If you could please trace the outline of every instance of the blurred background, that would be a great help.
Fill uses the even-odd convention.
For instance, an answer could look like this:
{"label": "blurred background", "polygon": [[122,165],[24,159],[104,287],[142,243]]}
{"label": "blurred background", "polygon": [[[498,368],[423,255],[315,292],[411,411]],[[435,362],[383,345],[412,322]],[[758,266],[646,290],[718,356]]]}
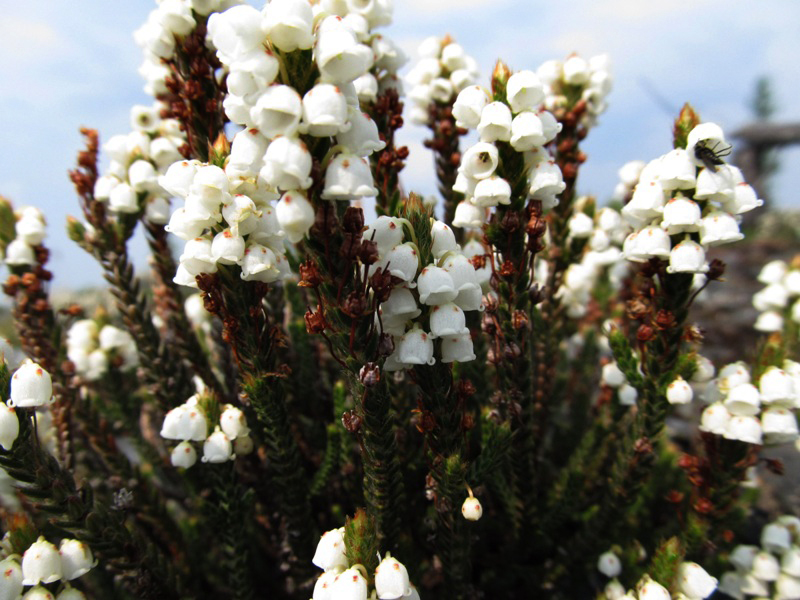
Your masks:
{"label": "blurred background", "polygon": [[[586,57],[605,52],[611,56],[615,81],[609,108],[584,144],[588,160],[580,175],[579,192],[596,195],[602,204],[610,196],[617,181],[617,169],[631,159],[653,159],[671,148],[671,123],[684,101],[691,102],[704,120],[720,123],[728,135],[762,118],[781,126],[800,123],[800,68],[800,4],[794,0],[767,0],[759,3],[725,0],[650,3],[637,0],[563,0],[559,2],[533,2],[529,0],[396,0],[394,25],[385,31],[414,59],[417,44],[427,36],[449,34],[477,59],[484,73],[481,83],[487,84],[494,61],[501,57],[514,69],[534,69],[543,61],[577,52]],[[154,3],[83,0],[78,4],[46,0],[30,0],[24,3],[1,0],[0,41],[0,132],[4,149],[0,163],[0,192],[18,206],[34,203],[47,214],[55,287],[88,287],[102,282],[100,268],[65,236],[65,216],[80,213],[67,174],[82,143],[78,128],[84,125],[98,129],[102,140],[129,131],[129,110],[133,104],[150,104],[136,70],[142,57],[131,33],[143,23]],[[789,145],[768,157],[776,168],[767,188],[770,204],[782,210],[800,210],[800,145]],[[431,155],[421,146],[427,130],[407,123],[400,140],[412,149],[403,179],[405,188],[427,194],[435,192]],[[144,263],[144,243],[137,244]]]}

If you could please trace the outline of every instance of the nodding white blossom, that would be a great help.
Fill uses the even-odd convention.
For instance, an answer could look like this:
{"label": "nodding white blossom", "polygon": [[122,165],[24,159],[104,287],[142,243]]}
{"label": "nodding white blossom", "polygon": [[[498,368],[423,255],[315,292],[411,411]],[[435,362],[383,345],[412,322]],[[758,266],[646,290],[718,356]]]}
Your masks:
{"label": "nodding white blossom", "polygon": [[39,407],[51,403],[53,399],[52,379],[49,373],[39,365],[27,358],[14,373],[11,378],[8,406],[15,408]]}
{"label": "nodding white blossom", "polygon": [[375,588],[378,598],[382,600],[392,600],[411,595],[411,590],[408,573],[406,567],[395,558],[387,554],[382,560],[375,570],[374,579]]}
{"label": "nodding white blossom", "polygon": [[24,552],[21,565],[23,578],[22,584],[26,586],[34,586],[40,583],[52,583],[62,578],[63,574],[62,562],[57,548],[41,536]]}
{"label": "nodding white blossom", "polygon": [[598,570],[606,576],[606,577],[613,578],[617,577],[622,571],[622,565],[618,556],[613,551],[607,551],[598,558],[597,566]]}
{"label": "nodding white blossom", "polygon": [[477,521],[482,517],[483,509],[479,500],[470,494],[465,500],[462,505],[461,511],[464,518],[471,521]]}
{"label": "nodding white blossom", "polygon": [[59,551],[64,581],[69,581],[78,578],[96,566],[97,562],[94,558],[91,550],[87,544],[75,539],[63,539],[60,544]]}
{"label": "nodding white blossom", "polygon": [[18,598],[22,595],[23,587],[23,575],[21,567],[16,558],[12,557],[8,557],[0,561],[0,592],[3,598],[14,599]]}
{"label": "nodding white blossom", "polygon": [[197,453],[193,445],[187,441],[183,441],[176,446],[172,451],[170,457],[172,466],[184,468],[188,468],[194,465],[197,460]]}
{"label": "nodding white blossom", "polygon": [[202,462],[215,463],[220,463],[232,460],[235,456],[232,445],[231,439],[221,430],[220,426],[217,426],[212,434],[204,441]]}
{"label": "nodding white blossom", "polygon": [[4,402],[0,402],[0,445],[4,450],[9,451],[12,447],[19,434],[19,421],[15,409]]}
{"label": "nodding white blossom", "polygon": [[702,600],[711,596],[717,588],[718,584],[718,580],[710,575],[699,564],[692,562],[683,562],[678,566],[677,581],[677,587],[681,593],[685,595],[688,600]]}
{"label": "nodding white blossom", "polygon": [[339,528],[325,532],[321,537],[312,560],[313,564],[327,572],[336,569],[344,569],[348,567],[344,538],[344,528]]}

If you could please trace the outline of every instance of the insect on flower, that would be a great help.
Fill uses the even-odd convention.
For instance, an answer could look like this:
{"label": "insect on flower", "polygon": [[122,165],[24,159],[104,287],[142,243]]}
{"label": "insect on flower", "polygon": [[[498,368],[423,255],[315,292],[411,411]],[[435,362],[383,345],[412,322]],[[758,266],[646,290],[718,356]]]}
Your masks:
{"label": "insect on flower", "polygon": [[713,172],[717,171],[717,166],[724,164],[722,157],[730,155],[732,146],[720,141],[716,141],[713,145],[709,145],[708,140],[701,140],[696,145],[694,149],[695,157],[702,162],[707,168]]}

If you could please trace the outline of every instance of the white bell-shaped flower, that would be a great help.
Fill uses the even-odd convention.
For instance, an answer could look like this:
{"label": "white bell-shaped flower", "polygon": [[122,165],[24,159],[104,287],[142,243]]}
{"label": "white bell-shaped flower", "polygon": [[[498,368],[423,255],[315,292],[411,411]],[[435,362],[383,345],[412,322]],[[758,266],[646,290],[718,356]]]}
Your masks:
{"label": "white bell-shaped flower", "polygon": [[752,444],[758,445],[762,444],[762,427],[760,422],[756,416],[747,416],[733,415],[723,435],[726,439],[736,440]]}
{"label": "white bell-shaped flower", "polygon": [[[634,246],[629,257],[626,253],[626,258],[633,259],[647,260],[652,257],[659,257],[664,258],[669,256],[671,260],[671,244],[669,236],[661,227],[649,226],[638,232]],[[684,265],[680,260],[683,256],[683,252],[676,254],[676,267],[680,267]],[[696,253],[690,246],[688,249],[690,256],[686,259],[696,258]]]}
{"label": "white bell-shaped flower", "polygon": [[696,125],[689,133],[687,139],[687,145],[686,149],[689,156],[696,166],[701,167],[706,166],[702,159],[698,155],[698,145],[701,145],[712,150],[726,148],[727,144],[721,127],[714,123],[708,122]]}
{"label": "white bell-shaped flower", "polygon": [[628,382],[624,374],[618,366],[617,362],[610,362],[602,367],[601,376],[601,384],[614,388],[618,388]]}
{"label": "white bell-shaped flower", "polygon": [[768,582],[763,581],[751,573],[744,573],[742,576],[742,583],[739,591],[746,596],[757,596],[761,598],[769,597],[770,594]]}
{"label": "white bell-shaped flower", "polygon": [[61,557],[62,571],[64,580],[69,581],[77,578],[83,575],[97,565],[97,561],[95,561],[91,550],[88,545],[83,542],[76,539],[63,539],[60,544],[59,553]]}
{"label": "white bell-shaped flower", "polygon": [[462,90],[458,95],[453,105],[452,113],[456,120],[456,126],[471,129],[477,128],[480,122],[483,109],[489,102],[489,96],[486,90],[482,87],[478,85],[473,85]]}
{"label": "white bell-shaped flower", "polygon": [[346,148],[348,152],[361,157],[368,156],[374,152],[381,150],[385,147],[385,142],[380,139],[377,126],[370,116],[362,112],[356,107],[348,107],[347,121],[350,126],[343,131],[339,131],[336,135],[337,143]]}
{"label": "white bell-shaped flower", "polygon": [[713,210],[701,220],[700,228],[701,236],[700,242],[706,246],[714,246],[741,240],[744,236],[739,229],[739,225],[735,218],[725,211]]}
{"label": "white bell-shaped flower", "polygon": [[187,441],[184,441],[175,446],[170,455],[172,467],[189,468],[195,464],[197,460],[197,454],[193,445]]}
{"label": "white bell-shaped flower", "polygon": [[506,85],[506,96],[512,111],[515,113],[534,110],[537,106],[543,102],[545,96],[543,85],[537,74],[529,70],[524,70],[513,73],[509,78]]}
{"label": "white bell-shaped flower", "polygon": [[800,598],[800,578],[784,573],[780,573],[775,583],[775,594],[774,598],[777,600],[791,600],[796,598]]}
{"label": "white bell-shaped flower", "polygon": [[469,362],[476,359],[473,343],[471,336],[469,332],[459,335],[449,335],[442,338],[441,353],[442,353],[441,360],[443,363],[458,362]]}
{"label": "white bell-shaped flower", "polygon": [[762,268],[757,278],[758,281],[766,285],[777,283],[780,283],[789,271],[788,265],[782,260],[774,260],[765,264]]}
{"label": "white bell-shaped flower", "polygon": [[541,199],[559,194],[566,188],[561,171],[557,164],[552,160],[546,160],[539,163],[530,170],[528,174],[529,186],[529,195],[535,199]]}
{"label": "white bell-shaped flower", "polygon": [[312,560],[313,564],[327,572],[339,568],[346,568],[348,564],[346,553],[344,537],[344,528],[339,528],[325,532],[321,537]]}
{"label": "white bell-shaped flower", "polygon": [[659,216],[663,213],[665,198],[664,190],[659,181],[655,180],[649,181],[641,181],[635,188],[632,196],[630,202],[623,207],[622,212],[623,217],[636,227],[650,220]]}
{"label": "white bell-shaped flower", "polygon": [[185,426],[184,422],[188,420],[188,407],[184,404],[169,410],[164,418],[160,434],[165,439],[176,440],[180,439],[184,440],[189,438],[183,437],[183,431]]}
{"label": "white bell-shaped flower", "polygon": [[230,438],[217,426],[214,431],[205,441],[203,447],[203,453],[202,462],[215,463],[222,463],[233,459],[235,456],[233,452],[232,445]]}
{"label": "white bell-shaped flower", "polygon": [[223,204],[221,212],[224,220],[230,226],[231,232],[235,235],[243,236],[251,233],[257,228],[258,224],[257,213],[259,212],[253,199],[243,194],[235,194],[230,201]]}
{"label": "white bell-shaped flower", "polygon": [[231,150],[228,161],[228,166],[234,165],[244,169],[258,171],[260,168],[264,155],[269,144],[269,140],[256,129],[244,129],[234,135],[231,145]]}
{"label": "white bell-shaped flower", "polygon": [[543,145],[548,142],[544,129],[544,124],[542,120],[536,113],[529,111],[524,111],[515,116],[511,125],[511,132],[510,143],[513,148],[519,152],[527,151]]}
{"label": "white bell-shaped flower", "polygon": [[384,321],[403,322],[414,319],[422,313],[413,294],[408,288],[398,287],[394,287],[391,292],[389,298],[380,305],[380,311],[381,317]]}
{"label": "white bell-shaped flower", "polygon": [[705,259],[705,252],[702,246],[690,239],[685,239],[672,248],[669,257],[669,265],[667,268],[667,273],[703,273],[707,272],[709,268]]}
{"label": "white bell-shaped flower", "polygon": [[724,435],[728,428],[732,416],[722,402],[715,402],[706,407],[702,413],[701,420],[699,427],[700,431],[711,433],[718,435]]}
{"label": "white bell-shaped flower", "polygon": [[313,207],[303,192],[295,190],[285,192],[275,207],[275,214],[281,229],[285,233],[288,240],[293,243],[297,243],[307,235],[314,222],[315,214]]}
{"label": "white bell-shaped flower", "polygon": [[667,399],[670,404],[686,404],[691,402],[693,398],[693,392],[691,386],[681,377],[679,376],[667,386],[667,391],[666,395]]}
{"label": "white bell-shaped flower", "polygon": [[398,360],[405,365],[432,365],[436,362],[433,353],[434,348],[433,341],[433,337],[415,325],[412,329],[405,333],[400,340],[398,348]]}
{"label": "white bell-shaped flower", "polygon": [[692,382],[706,382],[713,378],[715,374],[715,369],[713,363],[706,357],[698,354],[695,361],[696,367],[691,379]]}
{"label": "white bell-shaped flower", "polygon": [[249,454],[253,452],[255,445],[253,439],[248,435],[242,435],[233,440],[233,445],[234,453],[238,456],[244,456]]}
{"label": "white bell-shaped flower", "polygon": [[211,254],[214,261],[221,264],[231,265],[241,262],[244,255],[245,243],[243,236],[235,234],[231,229],[224,229],[214,236],[211,246]]}
{"label": "white bell-shaped flower", "polygon": [[607,551],[598,557],[597,568],[605,577],[613,578],[617,577],[622,571],[622,565],[618,556],[613,551]]}
{"label": "white bell-shaped flower", "polygon": [[621,406],[633,406],[636,404],[638,397],[638,390],[633,386],[626,383],[619,387],[617,391],[618,400]]}
{"label": "white bell-shaped flower", "polygon": [[229,404],[225,406],[220,418],[220,426],[223,432],[232,440],[249,432],[245,416],[242,410]]}
{"label": "white bell-shaped flower", "polygon": [[42,406],[51,403],[53,396],[52,380],[49,373],[39,365],[27,358],[14,373],[11,379],[8,406],[13,408],[34,407]]}
{"label": "white bell-shaped flower", "polygon": [[477,521],[482,517],[483,509],[479,499],[471,495],[465,499],[462,505],[461,511],[464,518],[471,521]]}
{"label": "white bell-shaped flower", "polygon": [[724,164],[715,171],[708,169],[704,169],[698,174],[694,197],[697,199],[704,199],[719,202],[727,209],[726,204],[734,200],[735,194],[734,189],[736,186],[731,169]]}
{"label": "white bell-shaped flower", "polygon": [[375,570],[374,582],[377,595],[380,600],[393,600],[410,595],[411,591],[408,573],[406,567],[396,559],[388,554],[386,555]]}
{"label": "white bell-shaped flower", "polygon": [[582,212],[575,212],[569,219],[567,224],[570,238],[585,239],[592,235],[594,228],[594,223],[591,217]]}
{"label": "white bell-shaped flower", "polygon": [[477,127],[481,142],[509,141],[511,137],[512,116],[511,111],[507,105],[501,102],[491,102],[482,109],[480,121]]}
{"label": "white bell-shaped flower", "polygon": [[432,252],[435,258],[438,259],[448,252],[455,252],[459,250],[453,230],[443,221],[433,220],[431,227],[432,248]]}
{"label": "white bell-shaped flower", "polygon": [[324,19],[318,28],[315,49],[315,59],[323,80],[334,83],[340,83],[352,81],[367,72],[372,64],[374,58],[372,49],[360,43],[354,31],[336,17],[331,16]]}
{"label": "white bell-shaped flower", "polygon": [[795,545],[791,545],[783,551],[781,558],[781,571],[794,577],[800,578],[800,547]]}
{"label": "white bell-shaped flower", "polygon": [[636,600],[635,596],[627,593],[625,588],[616,578],[609,581],[603,588],[604,598],[607,600]]}
{"label": "white bell-shaped flower", "polygon": [[10,451],[19,434],[19,421],[14,408],[7,405],[4,402],[0,402],[0,445],[5,451]]}
{"label": "white bell-shaped flower", "polygon": [[36,264],[36,260],[33,247],[21,239],[14,239],[9,243],[5,249],[5,263],[10,266],[28,266]]}
{"label": "white bell-shaped flower", "polygon": [[346,99],[338,87],[325,83],[318,83],[307,92],[302,100],[303,129],[310,135],[317,137],[326,137],[335,135],[341,131],[349,128],[348,121],[348,108]]}
{"label": "white bell-shaped flower", "polygon": [[417,279],[420,303],[430,305],[439,305],[448,303],[454,300],[457,296],[459,291],[455,289],[453,280],[448,271],[433,264],[423,268]]}
{"label": "white bell-shaped flower", "polygon": [[374,187],[371,170],[366,159],[352,154],[343,153],[336,156],[328,165],[325,175],[325,187],[322,193],[322,198],[330,200],[349,200],[364,197],[375,197],[379,191]]}
{"label": "white bell-shaped flower", "polygon": [[800,295],[800,270],[796,269],[792,269],[792,270],[788,272],[783,282],[783,284],[792,296]]}
{"label": "white bell-shaped flower", "polygon": [[55,598],[51,592],[45,588],[37,585],[26,592],[24,596],[22,596],[21,600],[55,600]]}
{"label": "white bell-shaped flower", "polygon": [[563,78],[566,83],[570,85],[578,85],[587,83],[590,75],[589,65],[588,61],[577,55],[574,54],[564,61],[562,68]]}
{"label": "white bell-shaped flower", "polygon": [[34,207],[27,207],[21,211],[23,213],[15,225],[16,238],[21,240],[31,246],[35,246],[42,243],[46,235],[46,225],[44,217],[40,210]]}
{"label": "white bell-shaped flower", "polygon": [[645,575],[643,579],[637,584],[638,596],[638,600],[670,600],[671,597],[668,591],[665,587],[651,579],[649,576]]}
{"label": "white bell-shaped flower", "polygon": [[68,585],[63,588],[55,598],[55,600],[87,600],[86,596],[79,590]]}
{"label": "white bell-shaped flower", "polygon": [[297,132],[303,111],[303,101],[297,92],[291,86],[277,84],[270,86],[261,94],[250,112],[251,120],[264,136],[271,139],[281,135],[290,136]]}
{"label": "white bell-shaped flower", "polygon": [[263,18],[261,28],[275,46],[283,52],[290,52],[300,49],[308,49],[312,47],[313,41],[312,29],[313,19],[313,14],[311,6],[306,0],[273,0],[262,9]]}
{"label": "white bell-shaped flower", "polygon": [[110,193],[108,202],[109,210],[121,213],[134,213],[138,212],[140,208],[136,191],[127,183],[123,182],[113,188]]}
{"label": "white bell-shaped flower", "polygon": [[750,571],[752,567],[755,557],[760,550],[759,546],[738,544],[729,555],[729,562],[736,568],[738,572],[743,573]]}
{"label": "white bell-shaped flower", "polygon": [[800,437],[800,432],[798,428],[797,420],[793,412],[785,408],[776,406],[773,406],[765,410],[761,415],[762,428],[766,444],[781,444],[794,441]]}
{"label": "white bell-shaped flower", "polygon": [[264,41],[264,34],[261,28],[261,15],[258,10],[248,5],[234,6],[223,12],[214,12],[208,19],[208,34],[214,46],[217,50],[217,55],[224,64],[229,64],[259,47]]}
{"label": "white bell-shaped flower", "polygon": [[298,138],[286,136],[281,136],[276,138],[270,143],[264,156],[264,165],[258,174],[268,185],[285,190],[300,189],[308,189],[313,181],[310,175],[312,164],[312,157],[304,143]]}
{"label": "white bell-shaped flower", "polygon": [[23,587],[23,579],[22,570],[19,564],[15,558],[8,557],[0,562],[0,598],[3,600],[16,600],[22,595]]}
{"label": "white bell-shaped flower", "polygon": [[752,416],[759,414],[761,401],[758,389],[753,385],[749,383],[742,383],[731,388],[725,401],[725,406],[732,415]]}
{"label": "white bell-shaped flower", "polygon": [[737,215],[750,211],[763,205],[763,200],[758,198],[753,187],[744,182],[737,182],[733,187],[733,196],[720,199],[725,210]]}
{"label": "white bell-shaped flower", "polygon": [[678,590],[686,596],[687,600],[702,600],[710,596],[716,589],[718,584],[718,580],[710,575],[699,564],[692,562],[682,562],[678,568],[677,579],[676,583]]}
{"label": "white bell-shaped flower", "polygon": [[779,554],[789,549],[792,543],[792,530],[784,523],[779,518],[777,522],[769,523],[762,529],[760,541],[763,548],[768,551]]}
{"label": "white bell-shaped flower", "polygon": [[151,196],[146,199],[144,218],[150,223],[158,225],[165,225],[169,222],[170,216],[170,203],[168,199],[161,196]]}
{"label": "white bell-shaped flower", "polygon": [[339,569],[332,569],[324,572],[319,576],[315,584],[312,596],[312,600],[334,600],[332,594],[332,587],[341,570]]}
{"label": "white bell-shaped flower", "polygon": [[776,557],[767,551],[762,551],[757,553],[754,558],[751,570],[752,575],[760,580],[769,582],[776,581],[780,572],[780,564]]}
{"label": "white bell-shaped flower", "polygon": [[682,232],[693,232],[700,230],[701,218],[701,213],[699,205],[690,199],[683,196],[676,196],[664,205],[663,210],[663,219],[660,225],[671,235]]}
{"label": "white bell-shaped flower", "polygon": [[147,160],[140,159],[131,164],[128,170],[128,180],[130,185],[134,192],[154,192],[158,190],[158,174],[153,164]]}
{"label": "white bell-shaped flower", "polygon": [[185,243],[183,252],[180,257],[180,263],[187,272],[194,276],[203,273],[215,273],[218,269],[215,258],[212,253],[212,241],[205,238],[200,237],[189,240]]}
{"label": "white bell-shaped flower", "polygon": [[367,581],[359,569],[355,568],[348,568],[337,576],[331,588],[331,598],[338,600],[367,600]]}
{"label": "white bell-shaped flower", "polygon": [[782,331],[784,324],[784,318],[779,312],[772,310],[760,313],[754,325],[754,329],[765,333],[769,333]]}
{"label": "white bell-shaped flower", "polygon": [[469,333],[469,329],[466,327],[464,311],[453,302],[446,304],[433,306],[430,316],[430,323],[431,335],[435,337],[456,336]]}
{"label": "white bell-shaped flower", "polygon": [[241,268],[241,279],[247,281],[258,281],[269,283],[276,281],[281,277],[280,261],[278,256],[274,253],[272,249],[259,243],[249,243],[244,251],[244,255],[240,264]]}
{"label": "white bell-shaped flower", "polygon": [[472,203],[481,208],[486,208],[510,204],[511,200],[511,186],[506,180],[496,175],[494,175],[478,181],[474,189],[474,193]]}
{"label": "white bell-shaped flower", "polygon": [[52,583],[62,578],[62,564],[58,549],[41,535],[24,553],[21,565],[23,578],[23,586],[34,586],[40,583]]}
{"label": "white bell-shaped flower", "polygon": [[792,377],[783,370],[775,366],[771,366],[766,369],[759,381],[759,390],[762,403],[781,403],[789,405],[793,404],[797,393],[795,389]]}
{"label": "white bell-shaped flower", "polygon": [[556,137],[562,130],[563,126],[552,113],[546,110],[539,110],[537,113],[542,123],[543,129],[543,133],[545,137],[545,142],[548,143],[556,138]]}
{"label": "white bell-shaped flower", "polygon": [[767,286],[758,292],[753,297],[753,305],[758,311],[775,310],[781,310],[786,307],[789,301],[789,293],[785,286],[781,283],[775,283]]}
{"label": "white bell-shaped flower", "polygon": [[476,179],[484,179],[491,176],[497,167],[499,160],[498,150],[493,144],[485,142],[479,142],[466,150],[463,155],[460,170],[467,176]]}
{"label": "white bell-shaped flower", "polygon": [[486,209],[479,207],[468,201],[464,200],[457,205],[453,219],[452,224],[455,227],[470,229],[480,229],[486,222]]}
{"label": "white bell-shaped flower", "polygon": [[682,148],[676,148],[661,157],[658,166],[658,179],[664,190],[689,189],[694,188],[696,181],[696,167],[686,150]]}
{"label": "white bell-shaped flower", "polygon": [[373,241],[377,244],[379,255],[383,256],[389,251],[403,241],[404,235],[402,223],[395,218],[383,215],[378,217],[373,223],[368,226],[363,235],[363,239]]}
{"label": "white bell-shaped flower", "polygon": [[743,580],[742,576],[735,571],[728,571],[721,576],[718,587],[718,591],[727,595],[736,600],[745,600],[745,596],[742,590]]}
{"label": "white bell-shaped flower", "polygon": [[415,281],[416,275],[419,268],[419,258],[417,248],[412,242],[406,242],[395,246],[385,255],[380,264],[388,270],[392,276],[397,277],[406,283],[407,287],[413,288],[417,285]]}

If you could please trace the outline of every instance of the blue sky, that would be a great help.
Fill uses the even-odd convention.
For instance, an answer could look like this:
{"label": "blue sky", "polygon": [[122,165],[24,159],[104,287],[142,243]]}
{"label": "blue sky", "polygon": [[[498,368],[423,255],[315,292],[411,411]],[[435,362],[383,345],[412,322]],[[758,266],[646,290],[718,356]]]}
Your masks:
{"label": "blue sky", "polygon": [[[526,0],[395,0],[395,24],[385,31],[412,55],[418,42],[428,36],[449,33],[478,60],[486,79],[496,59],[501,56],[513,69],[534,68],[547,59],[564,57],[574,50],[585,56],[606,52],[612,57],[615,81],[609,108],[584,145],[589,158],[582,172],[579,189],[605,199],[616,184],[616,170],[627,160],[652,158],[669,150],[672,117],[646,89],[649,84],[673,108],[691,100],[704,119],[717,122],[730,132],[748,120],[747,104],[758,76],[772,77],[780,120],[800,122],[800,68],[800,2],[785,0],[742,1],[738,0],[658,0],[561,0],[555,3]],[[3,17],[0,21],[0,129],[5,150],[0,165],[0,191],[17,205],[34,204],[45,210],[50,228],[49,241],[57,286],[86,286],[101,282],[101,270],[65,237],[64,225],[67,214],[80,214],[67,174],[82,143],[77,129],[83,124],[99,129],[102,139],[129,131],[129,107],[138,103],[149,103],[136,70],[142,58],[131,36],[154,5],[147,1],[83,0],[78,4],[51,0],[29,0],[23,3],[1,0]],[[428,193],[435,191],[430,157],[421,145],[424,131],[409,124],[401,138],[413,151],[404,178],[406,188]],[[800,149],[782,154],[783,171],[776,183],[776,200],[783,206],[800,207]],[[141,257],[136,263],[144,265],[144,245],[140,240],[134,247]]]}

